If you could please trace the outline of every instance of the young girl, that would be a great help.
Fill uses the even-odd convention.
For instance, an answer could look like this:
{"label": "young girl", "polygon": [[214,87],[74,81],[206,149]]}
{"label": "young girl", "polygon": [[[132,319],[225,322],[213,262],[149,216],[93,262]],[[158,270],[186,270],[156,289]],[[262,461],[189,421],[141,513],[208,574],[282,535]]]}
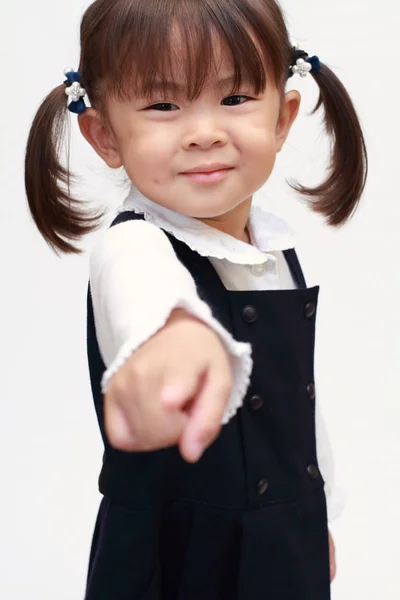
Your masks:
{"label": "young girl", "polygon": [[327,600],[330,596],[329,547],[333,566],[333,544],[328,542],[326,496],[331,513],[335,512],[333,468],[328,442],[316,401],[313,362],[318,287],[307,288],[294,248],[293,233],[283,221],[252,205],[252,196],[267,180],[299,109],[299,92],[285,92],[287,77],[312,75],[321,92],[317,107],[324,106],[326,131],[333,139],[329,175],[317,188],[296,187],[332,225],[344,224],[355,210],[366,180],[366,153],[362,132],[349,96],[333,72],[316,58],[291,46],[281,11],[275,0],[95,0],[82,18],[80,71],[66,70],[66,82],[53,90],[40,107],[30,132],[26,160],[26,186],[30,209],[41,234],[56,251],[79,252],[72,242],[98,226],[101,215],[88,214],[69,193],[69,170],[61,165],[58,155],[67,109],[78,114],[81,132],[111,169],[123,166],[133,185],[121,211],[93,250],[88,299],[88,354],[93,395],[105,449],[100,485],[102,500],[93,540],[86,594],[86,600]]}

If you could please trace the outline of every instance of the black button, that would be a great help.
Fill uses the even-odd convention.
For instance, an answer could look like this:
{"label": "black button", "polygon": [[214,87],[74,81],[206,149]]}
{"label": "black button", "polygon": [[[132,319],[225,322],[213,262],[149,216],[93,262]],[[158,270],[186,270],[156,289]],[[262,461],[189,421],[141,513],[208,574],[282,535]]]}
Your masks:
{"label": "black button", "polygon": [[309,319],[313,317],[316,311],[316,304],[313,302],[309,302],[305,305],[304,309],[304,313],[306,318]]}
{"label": "black button", "polygon": [[262,397],[256,394],[249,398],[248,403],[251,410],[256,411],[260,409],[263,405],[264,401]]}
{"label": "black button", "polygon": [[316,395],[315,392],[315,386],[312,382],[308,384],[307,389],[307,393],[310,399],[313,400],[314,400]]}
{"label": "black button", "polygon": [[256,321],[258,316],[257,311],[255,307],[251,305],[248,305],[243,308],[242,312],[242,316],[245,322],[250,323],[252,323]]}
{"label": "black button", "polygon": [[268,487],[268,480],[266,479],[261,479],[258,484],[257,487],[257,491],[258,495],[262,495],[267,491]]}
{"label": "black button", "polygon": [[307,472],[311,479],[314,480],[318,479],[319,475],[319,471],[316,465],[312,464],[307,467]]}

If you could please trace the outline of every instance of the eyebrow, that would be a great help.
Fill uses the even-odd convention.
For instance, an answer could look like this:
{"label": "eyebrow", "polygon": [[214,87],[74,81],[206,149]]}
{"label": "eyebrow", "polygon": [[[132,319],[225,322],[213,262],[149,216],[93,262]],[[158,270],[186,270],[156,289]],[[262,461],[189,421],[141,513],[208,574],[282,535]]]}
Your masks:
{"label": "eyebrow", "polygon": [[[180,84],[173,81],[166,81],[164,82],[157,80],[152,84],[152,91],[161,91],[165,89],[175,92],[182,93],[186,87]],[[235,78],[233,74],[229,76],[221,79],[216,82],[217,87],[224,88],[234,84]],[[250,84],[249,78],[245,76],[246,77],[242,77],[242,84]]]}

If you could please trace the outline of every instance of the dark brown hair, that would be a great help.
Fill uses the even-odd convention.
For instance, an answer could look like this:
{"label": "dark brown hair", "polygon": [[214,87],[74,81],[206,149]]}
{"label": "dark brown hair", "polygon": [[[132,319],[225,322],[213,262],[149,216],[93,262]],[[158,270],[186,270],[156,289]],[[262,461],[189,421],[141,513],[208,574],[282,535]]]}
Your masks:
{"label": "dark brown hair", "polygon": [[[85,12],[81,25],[81,55],[79,70],[82,74],[82,82],[92,106],[107,120],[105,99],[110,95],[124,100],[135,94],[150,94],[155,78],[168,81],[174,62],[180,60],[186,76],[188,99],[198,98],[211,70],[215,68],[213,45],[216,33],[232,57],[235,75],[233,94],[238,90],[244,75],[250,80],[256,93],[262,92],[271,80],[283,94],[293,56],[293,50],[281,10],[276,0],[96,0]],[[81,252],[70,242],[97,228],[103,215],[91,212],[70,195],[70,169],[63,166],[59,157],[67,115],[65,86],[60,85],[48,95],[38,110],[32,125],[27,145],[25,177],[29,208],[39,231],[54,250]],[[330,225],[344,224],[355,210],[365,185],[367,169],[367,155],[361,127],[349,95],[337,77],[325,64],[313,76],[320,89],[320,96],[315,111],[322,105],[325,113],[325,127],[333,142],[329,172],[326,180],[315,188],[292,186],[310,200],[313,209],[325,216]],[[186,52],[178,56],[174,47],[173,23],[179,28]]]}

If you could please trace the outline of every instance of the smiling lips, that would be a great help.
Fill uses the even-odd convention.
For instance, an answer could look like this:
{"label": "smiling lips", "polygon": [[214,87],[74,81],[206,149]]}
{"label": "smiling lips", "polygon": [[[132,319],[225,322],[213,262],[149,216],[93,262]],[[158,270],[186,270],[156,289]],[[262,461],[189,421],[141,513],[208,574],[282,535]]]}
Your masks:
{"label": "smiling lips", "polygon": [[192,180],[196,182],[212,182],[219,181],[225,177],[233,168],[227,165],[219,163],[213,163],[215,164],[201,165],[190,170],[181,173]]}

